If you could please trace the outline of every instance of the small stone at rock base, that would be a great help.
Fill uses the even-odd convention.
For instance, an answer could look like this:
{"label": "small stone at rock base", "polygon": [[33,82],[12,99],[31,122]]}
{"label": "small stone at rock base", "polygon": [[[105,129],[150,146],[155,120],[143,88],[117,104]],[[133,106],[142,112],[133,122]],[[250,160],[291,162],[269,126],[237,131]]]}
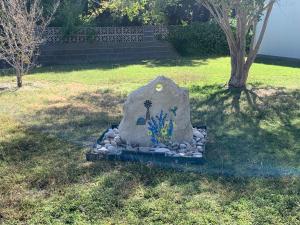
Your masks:
{"label": "small stone at rock base", "polygon": [[109,130],[105,135],[105,137],[110,138],[114,138],[116,136],[114,132],[111,130]]}
{"label": "small stone at rock base", "polygon": [[166,148],[157,148],[156,147],[155,152],[160,153],[166,153],[170,152],[170,150]]}
{"label": "small stone at rock base", "polygon": [[113,129],[114,133],[118,134],[119,132],[120,131],[116,128]]}
{"label": "small stone at rock base", "polygon": [[117,144],[121,144],[122,142],[121,138],[119,137],[121,136],[116,136],[114,139],[114,140]]}
{"label": "small stone at rock base", "polygon": [[193,135],[198,138],[203,138],[204,136],[201,132],[197,130],[193,130]]}
{"label": "small stone at rock base", "polygon": [[194,154],[192,152],[188,152],[184,154],[187,156],[192,156]]}
{"label": "small stone at rock base", "polygon": [[139,151],[144,152],[149,152],[153,149],[150,147],[139,147]]}
{"label": "small stone at rock base", "polygon": [[134,151],[135,150],[131,145],[127,145],[126,148],[126,150],[130,151]]}
{"label": "small stone at rock base", "polygon": [[189,150],[190,150],[192,146],[187,142],[183,143],[186,145],[186,149]]}
{"label": "small stone at rock base", "polygon": [[166,148],[168,146],[164,145],[166,144],[160,143],[158,145],[159,148]]}
{"label": "small stone at rock base", "polygon": [[103,141],[104,144],[110,144],[110,141],[106,139],[106,140]]}
{"label": "small stone at rock base", "polygon": [[205,135],[207,132],[205,129],[198,129],[198,131]]}
{"label": "small stone at rock base", "polygon": [[111,145],[115,147],[117,146],[117,143],[115,141],[111,141]]}
{"label": "small stone at rock base", "polygon": [[172,146],[179,146],[179,143],[178,142],[174,142],[173,144],[172,142]]}
{"label": "small stone at rock base", "polygon": [[103,146],[106,148],[107,148],[112,145],[109,143],[108,143]]}
{"label": "small stone at rock base", "polygon": [[108,151],[108,149],[104,147],[100,147],[102,148],[98,148],[93,151],[96,153],[107,153]]}
{"label": "small stone at rock base", "polygon": [[180,149],[185,149],[187,147],[186,144],[181,144],[179,145]]}
{"label": "small stone at rock base", "polygon": [[138,148],[140,146],[138,145],[140,144],[134,143],[130,145],[134,148]]}
{"label": "small stone at rock base", "polygon": [[110,145],[107,147],[108,151],[115,151],[116,149],[116,147],[112,145]]}
{"label": "small stone at rock base", "polygon": [[194,152],[193,157],[202,158],[203,157],[202,153],[195,153]]}
{"label": "small stone at rock base", "polygon": [[204,143],[203,142],[199,142],[195,145],[198,146],[199,146],[203,147],[204,145]]}
{"label": "small stone at rock base", "polygon": [[179,146],[172,146],[173,151],[174,150],[178,150],[179,148]]}
{"label": "small stone at rock base", "polygon": [[173,151],[169,151],[171,152],[166,152],[166,155],[169,156],[174,156],[176,153]]}
{"label": "small stone at rock base", "polygon": [[197,146],[197,150],[200,152],[204,151],[203,150],[202,146]]}
{"label": "small stone at rock base", "polygon": [[171,146],[172,149],[175,150],[179,149],[179,144],[177,143],[173,143]]}
{"label": "small stone at rock base", "polygon": [[173,142],[172,141],[168,141],[167,146],[172,146]]}
{"label": "small stone at rock base", "polygon": [[188,150],[185,148],[181,148],[177,150],[179,151],[177,152],[182,153],[184,153]]}

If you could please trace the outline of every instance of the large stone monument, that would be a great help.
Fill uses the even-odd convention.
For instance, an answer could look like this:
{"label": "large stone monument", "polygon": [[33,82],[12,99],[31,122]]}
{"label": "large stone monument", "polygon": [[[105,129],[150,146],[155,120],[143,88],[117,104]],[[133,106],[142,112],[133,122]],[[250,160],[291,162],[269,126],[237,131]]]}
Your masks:
{"label": "large stone monument", "polygon": [[136,154],[145,155],[151,155],[170,157],[176,161],[178,157],[187,159],[198,159],[202,158],[205,147],[206,137],[206,128],[193,128],[190,119],[190,112],[189,95],[187,90],[179,87],[171,79],[160,76],[148,84],[140,88],[129,95],[124,105],[124,116],[119,126],[114,126],[103,134],[98,140],[90,156],[98,158],[102,155],[109,156],[113,155],[125,160],[135,158]]}
{"label": "large stone monument", "polygon": [[161,144],[168,144],[165,142],[191,143],[193,138],[193,130],[190,118],[190,107],[188,90],[179,87],[171,80],[163,76],[159,76],[148,84],[140,88],[129,95],[127,100],[124,105],[124,116],[119,126],[120,137],[126,144],[136,146],[151,146]]}

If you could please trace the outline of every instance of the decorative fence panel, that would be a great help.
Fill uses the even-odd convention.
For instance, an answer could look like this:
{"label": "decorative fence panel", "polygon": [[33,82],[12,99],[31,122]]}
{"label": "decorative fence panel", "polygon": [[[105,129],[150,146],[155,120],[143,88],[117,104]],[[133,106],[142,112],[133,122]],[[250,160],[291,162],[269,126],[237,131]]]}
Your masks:
{"label": "decorative fence panel", "polygon": [[45,30],[44,36],[46,44],[51,45],[61,43],[79,43],[96,42],[107,43],[105,42],[112,43],[122,43],[143,42],[145,35],[145,30],[149,30],[149,28],[153,31],[153,35],[155,38],[159,38],[163,39],[167,37],[168,33],[168,27],[161,25],[157,26],[143,26],[121,27],[87,27],[79,28],[74,34],[70,35],[64,35],[61,28],[57,27],[50,27]]}

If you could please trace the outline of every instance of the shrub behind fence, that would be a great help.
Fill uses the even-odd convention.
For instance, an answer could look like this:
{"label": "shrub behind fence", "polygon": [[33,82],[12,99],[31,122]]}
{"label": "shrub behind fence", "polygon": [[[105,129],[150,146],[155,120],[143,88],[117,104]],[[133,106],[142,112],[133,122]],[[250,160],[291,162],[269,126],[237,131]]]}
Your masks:
{"label": "shrub behind fence", "polygon": [[224,55],[229,53],[229,49],[227,43],[226,37],[220,27],[216,23],[212,22],[207,22],[205,23],[195,23],[191,25],[185,26],[173,26],[169,27],[169,32],[168,39],[173,45],[178,52],[182,55]]}

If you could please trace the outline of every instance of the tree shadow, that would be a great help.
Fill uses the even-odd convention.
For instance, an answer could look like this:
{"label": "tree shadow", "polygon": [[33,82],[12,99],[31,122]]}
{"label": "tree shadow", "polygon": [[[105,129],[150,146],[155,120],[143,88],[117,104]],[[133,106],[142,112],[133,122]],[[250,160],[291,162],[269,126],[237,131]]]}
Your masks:
{"label": "tree shadow", "polygon": [[[298,140],[300,139],[299,113],[300,103],[300,90],[287,90],[283,88],[261,87],[255,86],[250,90],[229,90],[217,85],[195,86],[190,87],[191,99],[191,113],[193,126],[206,125],[208,128],[208,137],[207,150],[205,154],[207,162],[204,166],[196,166],[195,171],[214,174],[245,175],[254,176],[258,175],[282,173],[299,169],[300,153]],[[94,93],[86,92],[76,96],[72,96],[68,99],[62,100],[49,101],[48,107],[38,111],[31,118],[27,118],[30,122],[19,131],[25,134],[20,137],[17,136],[11,141],[1,143],[3,153],[0,158],[15,162],[29,161],[35,157],[44,157],[48,144],[47,140],[52,143],[58,141],[67,149],[74,148],[85,149],[91,147],[102,132],[113,124],[118,124],[123,116],[121,107],[125,100],[125,96],[116,94],[110,90],[99,90]],[[54,148],[58,155],[65,151],[59,145],[49,144]]]}
{"label": "tree shadow", "polygon": [[[64,65],[42,66],[38,66],[33,69],[28,73],[31,75],[46,73],[60,73],[76,71],[89,70],[97,69],[102,70],[109,70],[126,67],[134,65],[140,65],[151,68],[156,67],[180,67],[185,66],[192,67],[196,67],[208,64],[207,60],[217,58],[220,56],[216,56],[211,56],[186,57],[179,57],[175,59],[163,59],[141,60],[132,60],[116,63],[115,62],[109,63],[104,63],[70,64]],[[0,69],[0,76],[15,76],[14,70],[9,69]]]}
{"label": "tree shadow", "polygon": [[9,89],[9,87],[0,87],[0,92],[2,92]]}
{"label": "tree shadow", "polygon": [[217,56],[212,56],[202,57],[181,57],[174,59],[162,59],[144,60],[140,60],[126,61],[118,63],[112,62],[114,63],[103,63],[72,65],[62,65],[48,66],[38,67],[32,70],[30,74],[50,73],[57,73],[77,71],[85,70],[89,69],[112,70],[112,69],[126,67],[134,65],[141,65],[147,67],[172,67],[177,66],[179,67],[184,66],[195,67],[203,65],[207,65],[207,58],[217,58]]}
{"label": "tree shadow", "polygon": [[[48,101],[48,107],[38,111],[21,126],[9,131],[10,138],[6,140],[0,140],[0,164],[5,163],[8,167],[4,170],[0,169],[0,176],[4,175],[10,177],[11,172],[20,177],[19,183],[25,183],[27,190],[35,192],[45,193],[44,199],[52,195],[57,196],[52,201],[59,201],[59,204],[55,205],[49,210],[42,211],[49,217],[34,217],[41,224],[49,222],[47,219],[60,220],[64,223],[71,223],[77,219],[72,217],[77,213],[83,213],[91,220],[113,216],[122,205],[141,184],[147,186],[156,186],[161,180],[164,169],[155,169],[136,163],[125,163],[103,160],[96,163],[86,162],[85,153],[90,150],[92,146],[103,131],[111,125],[119,122],[121,118],[121,112],[118,108],[124,103],[125,97],[108,90],[103,91],[99,90],[94,93],[85,92],[65,100]],[[12,185],[10,179],[4,179],[0,185],[0,197],[10,194]],[[19,220],[27,221],[32,217],[23,209],[21,204],[15,204],[11,206],[4,206],[20,211],[22,216]],[[88,188],[89,194],[83,195],[87,189],[75,189],[64,194],[64,189],[91,183],[99,183]],[[97,179],[103,179],[100,183],[96,182]],[[4,204],[9,201],[4,198]]]}
{"label": "tree shadow", "polygon": [[[300,90],[287,90],[283,88],[261,87],[255,86],[250,90],[229,90],[217,85],[208,86],[194,86],[190,87],[191,99],[191,113],[193,125],[206,125],[208,129],[208,135],[209,139],[205,156],[207,161],[205,165],[190,168],[195,171],[212,174],[224,174],[240,176],[273,175],[280,175],[298,170],[300,158],[300,152],[298,140],[300,139],[299,116]],[[18,131],[24,135],[16,135],[11,141],[1,142],[2,150],[1,159],[11,162],[31,162],[35,158],[48,159],[54,167],[49,170],[54,172],[55,162],[65,163],[65,159],[69,159],[71,168],[77,167],[76,162],[84,160],[84,150],[91,147],[102,132],[113,124],[118,124],[122,117],[121,107],[125,100],[125,96],[117,94],[110,90],[99,90],[94,93],[86,92],[76,96],[72,96],[68,99],[62,100],[49,101],[48,107],[38,111],[27,120],[32,121]],[[68,157],[75,157],[72,161]],[[141,173],[145,172],[142,166]],[[47,149],[50,145],[51,151]],[[70,169],[71,172],[77,169]],[[77,159],[80,155],[81,160]]]}
{"label": "tree shadow", "polygon": [[268,56],[258,56],[255,61],[255,63],[262,64],[272,65],[283,66],[287,67],[300,68],[300,60],[298,59],[284,58]]}
{"label": "tree shadow", "polygon": [[[73,223],[79,214],[84,216],[90,220],[98,220],[111,217],[119,213],[131,196],[142,186],[147,190],[142,197],[147,200],[161,197],[161,190],[156,188],[163,184],[170,190],[174,187],[180,188],[180,195],[190,198],[204,192],[212,191],[214,184],[231,189],[235,194],[227,198],[238,198],[240,194],[251,182],[251,177],[262,176],[282,176],[294,170],[299,169],[300,153],[299,143],[300,135],[299,116],[300,90],[287,90],[283,88],[261,87],[256,85],[250,90],[228,90],[221,86],[215,85],[208,86],[194,86],[190,87],[191,99],[191,117],[194,125],[207,125],[209,139],[205,156],[207,161],[204,166],[186,167],[186,172],[179,173],[176,168],[169,169],[135,163],[127,163],[102,160],[95,163],[86,162],[85,154],[103,131],[113,123],[119,123],[122,117],[121,106],[125,100],[125,96],[115,93],[111,90],[81,93],[64,100],[50,101],[47,107],[38,111],[22,126],[10,131],[10,139],[0,142],[0,161],[8,164],[7,173],[15,173],[24,179],[29,190],[37,190],[48,193],[43,199],[58,193],[57,199],[51,199],[51,209],[40,209],[47,215],[45,219],[58,219],[66,223]],[[9,193],[11,186],[10,179],[5,179],[0,185],[0,194]],[[278,180],[265,180],[266,186],[272,189],[276,185],[284,188],[285,182]],[[203,176],[196,173],[188,173],[188,169],[210,175]],[[23,211],[24,216],[30,217],[21,205],[17,210]],[[45,222],[44,217],[34,218],[41,223]],[[67,186],[69,191],[60,193]],[[138,214],[144,212],[134,212]]]}
{"label": "tree shadow", "polygon": [[10,132],[12,138],[6,141],[0,141],[0,160],[4,162],[15,164],[16,167],[23,167],[25,171],[30,170],[30,176],[27,180],[32,188],[42,189],[46,189],[52,186],[60,187],[66,184],[70,184],[80,182],[81,176],[88,177],[91,179],[109,171],[119,171],[121,168],[128,173],[132,173],[136,170],[141,178],[148,185],[156,183],[151,177],[156,171],[151,169],[147,172],[142,172],[147,166],[136,164],[121,163],[110,161],[102,161],[98,163],[87,163],[85,159],[85,153],[90,150],[102,133],[113,124],[118,124],[122,118],[121,111],[121,107],[125,100],[125,96],[117,94],[110,90],[99,90],[94,93],[85,92],[67,99],[61,99],[48,102],[48,107],[42,109],[35,112],[32,116],[23,119],[28,121]]}
{"label": "tree shadow", "polygon": [[103,131],[113,124],[117,124],[121,119],[121,111],[120,106],[125,102],[125,96],[115,94],[110,90],[99,90],[93,93],[85,92],[77,96],[73,96],[67,99],[62,100],[50,101],[49,102],[50,107],[36,112],[35,117],[40,119],[38,120],[43,122],[30,127],[36,131],[45,131],[49,134],[52,134],[62,139],[75,144],[83,146],[92,146],[102,131]]}
{"label": "tree shadow", "polygon": [[208,90],[215,90],[212,94],[208,95],[204,100],[198,97],[194,97],[191,102],[192,110],[192,117],[195,124],[201,123],[207,124],[209,131],[209,142],[207,145],[207,161],[206,168],[207,172],[226,174],[230,175],[251,176],[262,175],[262,176],[286,174],[299,174],[300,148],[298,141],[300,138],[299,115],[300,101],[300,90],[286,90],[282,88],[263,88],[255,87],[250,90],[229,90],[216,86],[199,87],[195,86],[190,91],[198,96],[204,95]]}
{"label": "tree shadow", "polygon": [[[75,168],[79,167],[84,158],[84,152],[94,144],[99,136],[107,127],[120,121],[120,112],[117,114],[117,107],[125,101],[123,96],[99,91],[93,94],[83,93],[78,96],[73,96],[65,100],[48,101],[48,107],[38,111],[29,117],[23,118],[27,122],[15,130],[10,131],[12,138],[6,141],[0,141],[0,160],[19,165],[27,164],[26,169],[30,168],[34,171],[42,162],[47,171],[43,171],[51,174],[59,180],[59,174],[66,178],[75,176],[68,175],[68,172],[77,171]],[[45,176],[46,181],[41,183],[47,183],[49,177]],[[57,173],[58,169],[61,173]]]}

